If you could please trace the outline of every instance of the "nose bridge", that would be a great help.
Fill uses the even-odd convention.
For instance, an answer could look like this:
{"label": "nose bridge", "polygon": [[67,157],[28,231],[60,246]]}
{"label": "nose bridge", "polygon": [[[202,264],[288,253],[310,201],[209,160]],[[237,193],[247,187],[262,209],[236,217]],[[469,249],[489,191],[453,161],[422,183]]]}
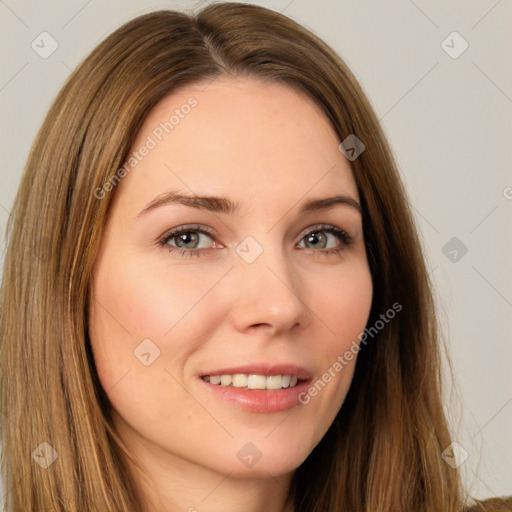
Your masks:
{"label": "nose bridge", "polygon": [[255,237],[249,236],[236,247],[237,259],[235,272],[237,283],[238,293],[236,293],[237,301],[238,320],[247,326],[255,324],[270,324],[277,330],[284,330],[290,328],[297,323],[304,324],[308,318],[307,306],[300,295],[301,282],[300,278],[278,239],[267,234],[259,236],[259,241]]}

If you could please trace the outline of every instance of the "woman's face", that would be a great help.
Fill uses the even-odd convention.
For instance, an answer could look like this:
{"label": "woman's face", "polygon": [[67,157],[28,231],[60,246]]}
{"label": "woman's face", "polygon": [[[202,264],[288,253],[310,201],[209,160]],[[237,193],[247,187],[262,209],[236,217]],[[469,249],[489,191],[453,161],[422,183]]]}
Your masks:
{"label": "woman's face", "polygon": [[[354,348],[368,320],[372,297],[372,284],[364,244],[358,192],[348,161],[338,148],[339,141],[319,108],[287,86],[248,79],[218,79],[209,85],[190,86],[163,99],[146,118],[130,153],[133,167],[117,185],[93,273],[90,324],[90,337],[99,378],[110,400],[116,428],[140,460],[156,460],[160,469],[196,466],[234,476],[266,478],[291,472],[302,463],[330,427],[349,389],[356,359],[340,361],[346,351]],[[322,204],[312,202],[337,196],[343,199]],[[185,228],[181,234],[170,234],[176,228]],[[236,210],[227,208],[228,202],[237,204]]]}

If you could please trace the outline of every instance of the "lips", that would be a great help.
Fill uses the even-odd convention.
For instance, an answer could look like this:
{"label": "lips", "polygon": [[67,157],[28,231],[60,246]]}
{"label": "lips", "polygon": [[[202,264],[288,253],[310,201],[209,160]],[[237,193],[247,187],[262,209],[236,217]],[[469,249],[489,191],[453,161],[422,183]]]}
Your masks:
{"label": "lips", "polygon": [[[301,366],[288,363],[281,364],[261,362],[238,366],[213,368],[200,374],[198,379],[202,388],[211,396],[216,397],[223,404],[229,404],[241,410],[263,414],[277,413],[301,405],[299,396],[307,391],[313,376],[312,372]],[[253,384],[262,380],[266,380],[265,387],[261,383],[254,388]],[[250,378],[254,378],[253,382],[244,382]],[[228,379],[223,385],[218,381]],[[236,381],[230,380],[234,377]],[[282,386],[278,385],[280,380]]]}
{"label": "lips", "polygon": [[244,374],[247,375],[262,375],[266,376],[289,375],[292,377],[296,377],[300,381],[310,380],[312,377],[312,373],[303,367],[292,364],[279,364],[265,363],[254,363],[254,364],[231,367],[216,368],[200,373],[201,378],[208,376]]}

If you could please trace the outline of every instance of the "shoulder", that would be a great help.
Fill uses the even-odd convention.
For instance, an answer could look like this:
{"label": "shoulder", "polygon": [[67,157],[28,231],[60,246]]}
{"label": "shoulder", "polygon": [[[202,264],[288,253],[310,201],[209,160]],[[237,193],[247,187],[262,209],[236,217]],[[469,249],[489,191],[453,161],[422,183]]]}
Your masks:
{"label": "shoulder", "polygon": [[476,500],[476,504],[474,504],[464,511],[466,512],[512,512],[512,496],[507,497],[485,499],[484,501]]}

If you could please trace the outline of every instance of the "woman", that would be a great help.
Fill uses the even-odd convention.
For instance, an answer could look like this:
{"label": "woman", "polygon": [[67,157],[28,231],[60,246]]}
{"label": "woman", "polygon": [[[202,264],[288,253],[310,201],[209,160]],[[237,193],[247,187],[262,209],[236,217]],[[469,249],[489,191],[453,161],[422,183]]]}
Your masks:
{"label": "woman", "polygon": [[466,503],[457,472],[441,456],[451,441],[441,401],[438,337],[429,280],[404,190],[378,121],[355,78],[340,58],[322,41],[284,16],[260,7],[232,3],[209,6],[193,17],[170,11],[153,12],[129,21],[98,46],[68,80],[52,106],[32,148],[14,206],[1,295],[1,335],[2,463],[9,510],[100,511],[228,510],[247,511],[460,511]]}

